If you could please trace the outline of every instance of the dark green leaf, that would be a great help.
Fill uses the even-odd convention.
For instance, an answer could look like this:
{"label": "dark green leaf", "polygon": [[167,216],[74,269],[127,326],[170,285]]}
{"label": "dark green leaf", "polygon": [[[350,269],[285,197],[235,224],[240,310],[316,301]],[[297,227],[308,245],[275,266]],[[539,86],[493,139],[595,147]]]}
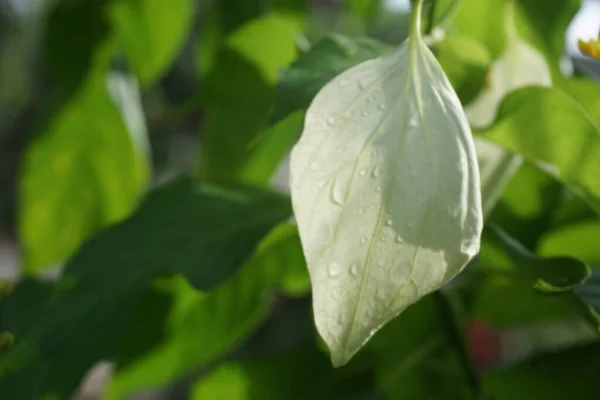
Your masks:
{"label": "dark green leaf", "polygon": [[62,278],[52,287],[27,280],[19,284],[12,295],[2,301],[2,329],[15,333],[16,345],[0,358],[0,365],[13,372],[0,380],[0,392],[13,400],[23,400],[51,394],[67,399],[87,369],[96,361],[112,357],[138,298],[155,276],[163,274],[183,274],[196,289],[207,290],[223,283],[245,261],[261,238],[275,225],[290,215],[289,200],[275,194],[248,188],[232,189],[209,185],[198,185],[187,179],[181,179],[155,191],[132,218],[106,231],[86,244],[71,260]]}
{"label": "dark green leaf", "polygon": [[178,276],[165,284],[172,295],[174,305],[166,320],[169,326],[165,327],[166,335],[159,343],[151,347],[134,362],[123,364],[118,362],[116,373],[107,391],[107,399],[120,399],[137,390],[159,387],[203,366],[228,353],[232,348],[255,330],[269,313],[273,293],[280,283],[290,266],[287,262],[298,262],[297,258],[290,261],[288,251],[290,243],[298,237],[295,228],[284,223],[275,229],[262,241],[253,257],[227,282],[208,294],[199,293]]}
{"label": "dark green leaf", "polygon": [[293,60],[296,52],[295,40],[298,28],[294,22],[285,17],[273,15],[248,23],[231,34],[226,41],[226,47],[219,52],[213,68],[206,78],[206,86],[204,90],[206,120],[200,173],[203,178],[213,180],[226,180],[243,178],[246,162],[257,164],[252,160],[255,151],[264,151],[269,153],[269,158],[264,160],[265,174],[256,175],[257,170],[252,171],[251,181],[268,181],[274,171],[273,164],[277,165],[288,149],[295,135],[294,126],[284,125],[283,129],[292,133],[274,139],[275,143],[263,143],[259,147],[253,146],[257,137],[266,126],[275,101],[275,83],[279,70]]}
{"label": "dark green leaf", "polygon": [[315,44],[308,52],[304,53],[286,70],[281,75],[277,90],[277,107],[272,116],[272,121],[277,122],[297,110],[306,109],[319,90],[328,82],[341,72],[359,63],[381,55],[390,50],[390,47],[366,38],[350,38],[339,35],[332,35]]}
{"label": "dark green leaf", "polygon": [[484,375],[483,381],[486,398],[492,398],[498,400],[531,400],[535,399],[554,400],[574,399],[591,400],[597,398],[597,387],[600,376],[600,344],[591,344],[552,354],[542,355],[512,367],[490,372]]}
{"label": "dark green leaf", "polygon": [[581,284],[590,276],[590,269],[586,264],[576,259],[568,257],[558,257],[540,258],[531,253],[519,243],[500,229],[492,225],[488,225],[487,230],[500,244],[518,266],[517,273],[523,277],[531,286],[542,292],[552,293],[568,291]]}

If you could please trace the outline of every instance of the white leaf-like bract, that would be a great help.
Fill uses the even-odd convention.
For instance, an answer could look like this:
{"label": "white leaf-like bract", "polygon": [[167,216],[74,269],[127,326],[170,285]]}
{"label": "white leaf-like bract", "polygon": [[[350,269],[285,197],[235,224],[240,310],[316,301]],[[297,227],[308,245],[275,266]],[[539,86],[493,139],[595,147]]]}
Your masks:
{"label": "white leaf-like bract", "polygon": [[291,186],[294,211],[311,278],[315,321],[319,332],[330,348],[332,361],[335,366],[344,365],[379,328],[422,297],[436,290],[457,275],[478,252],[483,221],[477,160],[471,131],[458,97],[434,56],[420,37],[418,18],[414,18],[412,36],[392,53],[358,65],[336,77],[317,94],[307,113],[303,134],[291,154]]}

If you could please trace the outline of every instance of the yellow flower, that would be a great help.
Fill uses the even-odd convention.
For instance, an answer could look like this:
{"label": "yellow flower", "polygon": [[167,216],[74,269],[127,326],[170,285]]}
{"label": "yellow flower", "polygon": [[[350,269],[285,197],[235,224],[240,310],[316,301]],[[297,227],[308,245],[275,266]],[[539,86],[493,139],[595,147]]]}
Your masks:
{"label": "yellow flower", "polygon": [[581,39],[578,40],[578,46],[581,52],[588,56],[596,59],[600,59],[600,36],[597,40],[591,39],[586,42]]}

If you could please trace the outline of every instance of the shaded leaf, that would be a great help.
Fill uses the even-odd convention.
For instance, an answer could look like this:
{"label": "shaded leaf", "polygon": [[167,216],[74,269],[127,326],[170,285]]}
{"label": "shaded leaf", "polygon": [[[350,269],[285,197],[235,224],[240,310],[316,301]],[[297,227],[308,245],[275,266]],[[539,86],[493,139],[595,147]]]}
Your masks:
{"label": "shaded leaf", "polygon": [[560,400],[567,398],[591,400],[597,397],[597,383],[600,376],[600,347],[597,343],[573,348],[551,354],[542,355],[514,366],[487,373],[483,378],[484,394],[498,400],[529,400],[533,399]]}
{"label": "shaded leaf", "polygon": [[302,54],[280,77],[277,89],[277,107],[272,116],[272,122],[277,122],[298,109],[306,109],[314,97],[323,86],[338,74],[359,63],[378,56],[390,50],[390,47],[367,38],[350,38],[339,35],[332,35],[325,38],[316,44],[307,52]]}
{"label": "shaded leaf", "polygon": [[[257,148],[252,146],[260,133],[266,126],[275,101],[275,83],[279,70],[295,58],[297,26],[294,22],[282,16],[273,15],[247,23],[227,37],[224,48],[220,50],[212,70],[206,78],[206,86],[204,90],[206,123],[204,130],[200,174],[202,178],[213,180],[222,180],[241,179],[247,161],[252,158],[255,150],[264,150],[264,146]],[[269,151],[269,163],[278,163],[288,150],[290,136],[283,135],[283,146],[275,142]],[[253,176],[252,180],[268,181],[274,169],[269,169],[266,176]]]}
{"label": "shaded leaf", "polygon": [[0,391],[11,399],[22,400],[48,395],[66,398],[71,394],[88,368],[97,360],[111,358],[139,296],[156,276],[163,274],[183,274],[196,289],[208,290],[223,283],[245,261],[261,238],[275,225],[290,215],[288,200],[272,193],[246,188],[232,189],[209,185],[198,185],[187,179],[181,179],[155,191],[132,218],[106,231],[86,244],[71,260],[62,278],[54,285],[44,285],[28,280],[21,282],[12,295],[2,301],[2,328],[15,333],[17,344],[0,358],[0,365],[12,371],[0,380]]}

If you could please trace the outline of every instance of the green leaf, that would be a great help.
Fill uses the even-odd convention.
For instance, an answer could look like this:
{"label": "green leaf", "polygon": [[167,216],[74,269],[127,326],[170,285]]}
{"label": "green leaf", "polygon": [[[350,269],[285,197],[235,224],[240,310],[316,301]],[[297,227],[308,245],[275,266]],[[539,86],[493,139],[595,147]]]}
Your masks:
{"label": "green leaf", "polygon": [[[251,146],[266,126],[275,101],[275,83],[279,70],[295,58],[297,27],[294,22],[283,16],[272,15],[248,23],[231,34],[226,41],[226,47],[220,51],[212,71],[208,74],[204,91],[206,124],[204,128],[203,145],[200,172],[202,178],[212,180],[242,179],[247,162],[254,163],[254,150],[263,150]],[[264,164],[278,163],[288,150],[290,136],[285,136],[282,144],[274,144],[269,151],[271,155]],[[266,176],[253,176],[251,181],[268,180],[273,171],[269,166]]]}
{"label": "green leaf", "polygon": [[13,294],[2,301],[2,329],[14,332],[17,341],[15,346],[0,357],[0,365],[12,372],[0,380],[0,392],[14,400],[28,400],[46,395],[68,398],[90,366],[99,360],[112,357],[139,297],[155,277],[164,274],[182,274],[196,289],[209,290],[224,283],[249,256],[258,242],[277,224],[291,215],[288,199],[272,193],[249,188],[227,188],[210,185],[199,185],[183,178],[153,192],[135,215],[126,221],[105,231],[85,245],[71,260],[62,278],[54,285],[44,285],[28,280],[19,283]]}
{"label": "green leaf", "polygon": [[315,318],[318,331],[330,348],[333,366],[345,365],[375,332],[410,305],[455,277],[478,251],[482,222],[478,167],[473,140],[460,102],[437,61],[422,39],[416,22],[411,37],[393,53],[358,65],[336,77],[321,90],[309,108],[302,137],[291,154],[291,185],[294,210],[312,282]]}
{"label": "green leaf", "polygon": [[[558,90],[543,88],[526,88],[509,95],[501,105],[496,122],[489,128],[476,133],[501,145],[510,150],[519,153],[532,162],[540,166],[567,185],[576,193],[584,197],[596,211],[600,213],[600,183],[596,173],[600,168],[600,158],[593,156],[600,151],[600,131],[586,116],[579,105]],[[572,134],[563,135],[566,129]]]}
{"label": "green leaf", "polygon": [[530,400],[534,399],[555,400],[562,400],[566,398],[581,399],[592,399],[596,397],[597,393],[598,372],[600,368],[600,346],[596,344],[585,345],[551,354],[542,355],[514,366],[486,373],[483,378],[483,385],[485,396],[499,400]]}
{"label": "green leaf", "polygon": [[298,263],[298,259],[290,258],[289,249],[298,238],[294,226],[283,224],[275,229],[261,242],[252,258],[227,282],[208,294],[195,291],[186,281],[178,276],[169,282],[175,305],[167,318],[168,324],[165,337],[135,360],[124,365],[117,363],[117,370],[107,390],[107,400],[121,399],[137,390],[155,388],[177,379],[192,371],[197,370],[225,354],[256,329],[269,313],[274,290],[279,286],[283,276],[291,268],[287,262]]}
{"label": "green leaf", "polygon": [[[448,397],[456,388],[465,385],[460,366],[454,365],[452,369],[440,372],[430,366],[444,361],[448,355],[447,349],[454,351],[447,343],[443,325],[433,296],[427,296],[408,308],[400,315],[380,330],[365,347],[374,353],[376,358],[376,386],[390,397],[395,399],[438,398],[444,391]],[[432,385],[428,384],[432,379],[452,383],[448,385]]]}
{"label": "green leaf", "polygon": [[574,315],[572,310],[562,297],[548,296],[532,289],[531,285],[509,277],[493,275],[483,281],[478,288],[474,301],[474,315],[481,320],[498,327],[525,325],[561,318],[566,318]]}
{"label": "green leaf", "polygon": [[357,17],[366,22],[368,22],[374,18],[377,14],[381,5],[380,4],[381,0],[348,0],[348,8],[351,14]]}
{"label": "green leaf", "polygon": [[487,231],[494,237],[507,253],[518,265],[517,273],[527,282],[536,289],[542,292],[551,293],[555,293],[568,291],[581,284],[590,277],[590,269],[586,264],[576,259],[568,257],[556,257],[540,258],[531,253],[519,243],[497,227],[492,225],[487,227]]}
{"label": "green leaf", "polygon": [[476,0],[462,0],[458,6],[450,22],[450,30],[470,37],[486,46],[494,59],[499,57],[502,52],[504,47],[503,22],[503,0],[488,0],[484,1]]}
{"label": "green leaf", "polygon": [[111,17],[114,31],[118,36],[118,40],[124,47],[133,70],[143,85],[149,85],[164,74],[178,54],[186,39],[193,22],[195,8],[193,0],[173,0],[166,2],[162,0],[139,0],[113,1],[107,11]]}
{"label": "green leaf", "polygon": [[600,249],[598,246],[598,238],[600,238],[600,223],[596,219],[585,222],[571,225],[548,232],[542,239],[538,249],[538,253],[544,256],[555,256],[559,254],[569,255],[585,261],[591,264],[600,266]]}
{"label": "green leaf", "polygon": [[389,51],[391,47],[366,38],[350,38],[339,35],[331,35],[318,42],[308,52],[304,53],[287,69],[281,75],[277,89],[277,107],[272,116],[272,121],[277,122],[297,110],[306,109],[314,97],[324,85],[341,72],[359,63],[378,56]]}
{"label": "green leaf", "polygon": [[594,289],[597,284],[593,282],[585,289],[590,273],[589,267],[580,261],[569,257],[554,257],[540,258],[528,252],[525,248],[499,228],[487,225],[486,230],[486,238],[491,239],[501,246],[516,265],[513,277],[542,293],[560,296],[566,304],[595,330],[596,334],[600,334],[600,316],[594,308],[597,304],[597,299],[593,298],[593,303],[587,303],[585,297],[579,295],[577,290],[589,290],[593,285]]}
{"label": "green leaf", "polygon": [[[40,137],[32,143],[27,151],[21,173],[20,192],[19,228],[26,273],[34,273],[63,261],[75,251],[85,239],[98,230],[124,218],[135,208],[149,178],[149,163],[144,125],[134,125],[132,118],[141,112],[138,95],[119,76],[108,76],[101,71],[95,71],[71,99],[58,110]],[[112,99],[107,89],[108,84],[114,92]]]}

